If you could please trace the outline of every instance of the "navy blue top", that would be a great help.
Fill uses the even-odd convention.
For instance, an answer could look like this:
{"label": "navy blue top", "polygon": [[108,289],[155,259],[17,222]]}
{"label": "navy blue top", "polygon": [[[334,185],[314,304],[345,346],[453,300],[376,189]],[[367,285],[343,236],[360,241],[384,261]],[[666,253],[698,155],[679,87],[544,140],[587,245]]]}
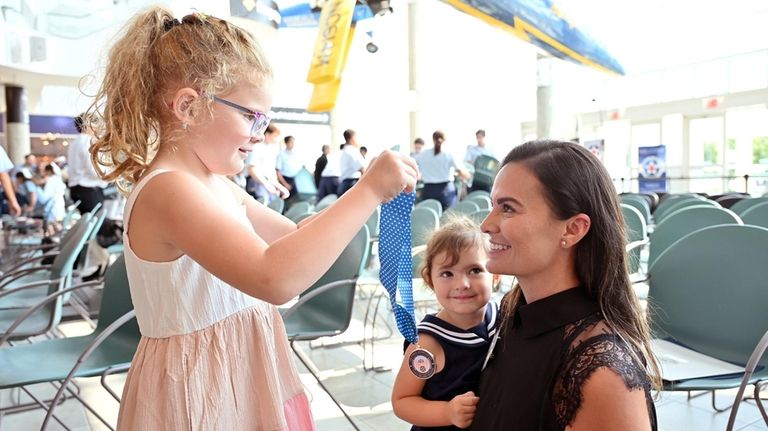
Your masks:
{"label": "navy blue top", "polygon": [[[421,394],[424,399],[432,401],[449,401],[458,395],[471,391],[477,393],[480,380],[480,375],[491,340],[498,328],[498,306],[493,302],[489,302],[487,306],[484,321],[477,326],[469,329],[461,329],[431,314],[427,315],[418,326],[418,334],[428,334],[438,341],[444,352],[445,362],[443,369],[427,380]],[[452,425],[437,427],[424,427],[412,426],[411,431],[456,431],[460,429]]]}

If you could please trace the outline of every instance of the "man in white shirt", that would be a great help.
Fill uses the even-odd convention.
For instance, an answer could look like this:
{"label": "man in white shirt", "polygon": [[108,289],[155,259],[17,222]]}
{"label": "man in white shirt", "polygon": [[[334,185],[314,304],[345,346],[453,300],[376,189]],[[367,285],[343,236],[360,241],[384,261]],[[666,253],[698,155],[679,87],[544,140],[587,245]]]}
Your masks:
{"label": "man in white shirt", "polygon": [[327,195],[337,193],[339,187],[340,163],[340,157],[344,146],[343,143],[338,151],[329,152],[326,157],[327,162],[321,173],[316,200],[318,202],[323,199]]}
{"label": "man in white shirt", "polygon": [[8,206],[8,210],[11,215],[16,216],[21,215],[21,208],[17,201],[11,179],[9,173],[14,167],[4,148],[0,146],[0,185],[2,186]]}
{"label": "man in white shirt", "polygon": [[73,201],[81,201],[78,210],[81,214],[89,212],[98,204],[104,201],[103,189],[109,184],[99,177],[91,161],[90,149],[93,136],[93,131],[89,124],[89,120],[83,113],[73,120],[79,135],[69,143],[67,154],[68,172],[68,185],[70,192],[70,196]]}
{"label": "man in white shirt", "polygon": [[348,129],[344,131],[345,145],[341,152],[340,161],[340,167],[339,184],[337,194],[340,197],[356,183],[359,179],[367,166],[367,162],[360,153],[355,131]]}
{"label": "man in white shirt", "polygon": [[276,174],[278,180],[290,193],[287,199],[290,201],[298,197],[296,189],[294,178],[301,170],[303,166],[297,154],[293,151],[295,144],[295,138],[292,136],[286,136],[284,139],[285,148],[278,154],[276,162]]}
{"label": "man in white shirt", "polygon": [[281,131],[274,125],[270,124],[267,128],[264,135],[264,141],[255,145],[250,155],[246,160],[246,168],[248,176],[246,191],[257,199],[262,199],[267,203],[274,199],[280,198],[285,199],[289,196],[289,192],[284,186],[280,184],[277,178],[276,169],[277,156],[279,152],[279,148],[278,139]]}
{"label": "man in white shirt", "polygon": [[486,148],[485,141],[485,130],[481,129],[476,132],[476,138],[477,144],[467,146],[466,154],[463,160],[473,166],[475,161],[480,155],[492,155],[490,151]]}

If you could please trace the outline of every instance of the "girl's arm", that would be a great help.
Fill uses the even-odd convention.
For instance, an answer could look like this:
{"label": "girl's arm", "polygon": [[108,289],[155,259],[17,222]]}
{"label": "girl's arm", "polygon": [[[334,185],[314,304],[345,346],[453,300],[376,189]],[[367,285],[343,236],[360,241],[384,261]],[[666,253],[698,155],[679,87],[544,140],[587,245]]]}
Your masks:
{"label": "girl's arm", "polygon": [[596,370],[583,384],[581,388],[582,399],[581,404],[570,426],[565,429],[571,431],[593,430],[597,429],[611,431],[609,430],[646,431],[651,429],[648,409],[644,391],[641,387],[630,391],[621,377],[609,368],[603,367]]}
{"label": "girl's arm", "polygon": [[[430,427],[454,425],[463,428],[469,427],[473,419],[479,398],[471,392],[457,395],[450,402],[444,401],[428,401],[421,396],[426,381],[415,376],[410,369],[408,363],[409,355],[418,347],[411,345],[406,350],[402,364],[395,381],[392,394],[393,411],[400,418],[414,425],[422,427]],[[420,334],[419,339],[420,345],[435,356],[438,372],[442,371],[445,364],[444,353],[439,343],[432,337],[426,334]]]}
{"label": "girl's arm", "polygon": [[[283,221],[272,223],[273,219],[251,221],[256,224],[265,223],[263,237],[233,218],[210,197],[210,192],[201,182],[182,172],[174,171],[159,175],[146,185],[137,199],[131,215],[131,224],[142,221],[145,225],[140,233],[133,225],[129,231],[132,244],[145,242],[165,246],[168,252],[178,251],[189,256],[223,281],[252,296],[274,304],[282,304],[308,288],[329,268],[365,222],[378,204],[394,197],[404,189],[413,190],[418,172],[407,157],[386,151],[357,185],[314,219],[298,230]],[[280,236],[284,229],[290,233]]]}

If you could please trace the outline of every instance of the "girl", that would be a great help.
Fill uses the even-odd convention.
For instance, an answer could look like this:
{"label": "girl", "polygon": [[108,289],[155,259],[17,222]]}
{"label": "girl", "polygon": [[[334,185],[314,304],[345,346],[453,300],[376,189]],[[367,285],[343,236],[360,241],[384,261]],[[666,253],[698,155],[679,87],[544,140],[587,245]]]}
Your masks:
{"label": "girl", "polygon": [[603,164],[586,148],[569,142],[533,141],[514,148],[505,158],[494,182],[492,193],[493,209],[482,224],[483,231],[490,234],[491,248],[487,268],[494,273],[516,275],[519,284],[502,299],[502,324],[497,342],[479,387],[481,397],[472,430],[647,430],[656,428],[655,412],[650,393],[652,386],[658,388],[659,370],[650,349],[648,324],[642,314],[628,278],[624,223],[613,184]]}
{"label": "girl", "polygon": [[[134,17],[110,52],[105,77],[91,111],[97,111],[104,121],[92,150],[92,158],[106,180],[117,180],[121,187],[133,187],[125,207],[125,258],[133,301],[142,337],[127,378],[118,419],[118,430],[314,430],[307,399],[295,369],[280,315],[274,304],[284,303],[314,283],[329,267],[379,204],[414,186],[417,173],[412,161],[387,151],[372,164],[370,171],[345,197],[297,230],[297,225],[260,204],[224,176],[241,172],[246,155],[262,140],[269,121],[272,70],[256,42],[247,32],[223,20],[200,14],[187,15],[180,21],[161,8],[152,8]],[[324,253],[318,253],[315,244],[322,244]]]}
{"label": "girl", "polygon": [[487,236],[481,233],[476,225],[466,217],[458,217],[441,226],[432,236],[428,242],[421,274],[427,285],[434,291],[442,309],[435,315],[427,315],[418,326],[420,346],[434,355],[437,372],[426,380],[417,377],[411,370],[409,356],[417,348],[414,344],[407,347],[404,359],[393,388],[392,401],[394,411],[397,416],[413,424],[412,430],[454,430],[468,427],[473,419],[478,398],[475,394],[490,340],[495,333],[497,324],[497,307],[490,300],[492,276],[485,268],[489,248]]}

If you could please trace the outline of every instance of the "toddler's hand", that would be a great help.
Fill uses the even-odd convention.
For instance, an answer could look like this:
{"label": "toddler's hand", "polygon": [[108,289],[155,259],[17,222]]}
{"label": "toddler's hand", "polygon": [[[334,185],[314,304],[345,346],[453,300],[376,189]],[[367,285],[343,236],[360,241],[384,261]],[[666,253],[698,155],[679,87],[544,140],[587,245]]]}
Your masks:
{"label": "toddler's hand", "polygon": [[474,418],[479,400],[479,397],[475,396],[474,392],[470,391],[463,394],[455,396],[448,404],[448,410],[449,418],[452,424],[460,428],[466,428],[470,426]]}
{"label": "toddler's hand", "polygon": [[381,202],[387,202],[393,199],[402,191],[410,192],[415,190],[416,182],[418,178],[418,167],[413,159],[405,155],[389,151],[384,151],[377,157],[372,160],[369,166],[366,170],[360,181],[364,185],[368,187],[379,197]]}

